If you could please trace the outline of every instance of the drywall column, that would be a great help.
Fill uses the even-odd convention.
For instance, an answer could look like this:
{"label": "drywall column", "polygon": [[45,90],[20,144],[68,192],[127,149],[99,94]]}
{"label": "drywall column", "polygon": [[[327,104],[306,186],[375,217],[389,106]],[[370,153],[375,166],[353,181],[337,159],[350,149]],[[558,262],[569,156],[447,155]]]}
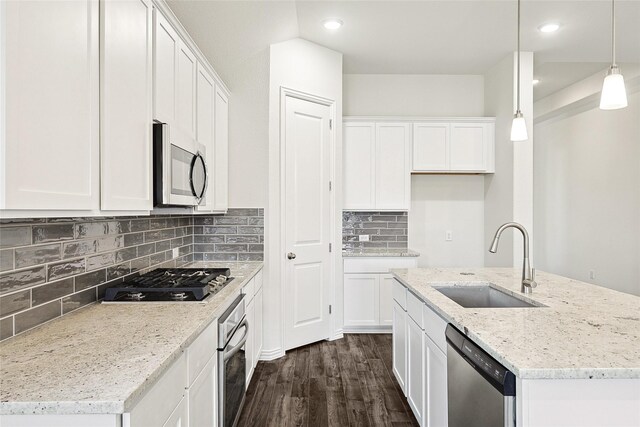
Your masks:
{"label": "drywall column", "polygon": [[[514,221],[522,223],[528,229],[531,239],[531,249],[533,249],[533,90],[532,82],[533,74],[533,52],[521,52],[521,109],[527,122],[528,140],[521,142],[510,142],[510,132],[513,115],[516,109],[516,52],[509,55],[489,70],[485,75],[485,115],[496,117],[495,139],[496,170],[495,174],[485,176],[485,247],[488,248],[497,228],[505,222]],[[485,263],[486,267],[497,266],[522,266],[523,246],[521,236],[513,237],[513,232],[509,231],[504,234],[497,254],[485,253]]]}
{"label": "drywall column", "polygon": [[265,269],[269,279],[269,289],[264,296],[265,322],[263,359],[274,359],[284,354],[284,325],[283,288],[284,275],[282,264],[286,250],[281,245],[281,219],[283,215],[281,208],[281,180],[280,119],[281,88],[286,88],[318,96],[335,101],[335,145],[333,179],[336,204],[334,208],[335,221],[334,234],[335,275],[329,286],[333,286],[333,327],[334,336],[339,336],[342,332],[343,305],[342,280],[342,255],[339,249],[341,241],[342,181],[342,124],[342,54],[328,49],[302,39],[295,39],[271,45],[270,50],[269,115],[269,188],[268,208],[265,213],[266,233]]}

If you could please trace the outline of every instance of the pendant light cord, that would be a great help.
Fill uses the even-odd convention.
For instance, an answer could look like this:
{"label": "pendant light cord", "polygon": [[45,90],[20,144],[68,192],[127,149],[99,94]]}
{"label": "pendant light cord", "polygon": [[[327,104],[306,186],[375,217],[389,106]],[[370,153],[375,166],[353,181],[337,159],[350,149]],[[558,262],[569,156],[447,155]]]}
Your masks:
{"label": "pendant light cord", "polygon": [[518,0],[517,23],[517,81],[517,112],[520,112],[520,4],[521,0]]}
{"label": "pendant light cord", "polygon": [[615,46],[616,41],[615,20],[615,0],[612,0],[612,53],[612,66],[616,66],[616,57]]}

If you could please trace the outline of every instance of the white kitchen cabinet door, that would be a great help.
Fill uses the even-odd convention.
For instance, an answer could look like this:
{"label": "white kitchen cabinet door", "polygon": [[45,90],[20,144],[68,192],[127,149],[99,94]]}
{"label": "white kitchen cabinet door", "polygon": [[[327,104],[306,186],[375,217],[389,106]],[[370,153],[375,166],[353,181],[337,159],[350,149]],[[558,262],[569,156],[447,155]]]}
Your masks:
{"label": "white kitchen cabinet door", "polygon": [[379,277],[379,325],[384,326],[391,326],[393,322],[393,298],[392,293],[393,283],[395,280],[391,274],[381,274]]}
{"label": "white kitchen cabinet door", "polygon": [[208,177],[207,189],[203,200],[197,208],[198,211],[210,212],[213,208],[214,195],[213,170],[215,160],[214,131],[214,126],[215,86],[215,81],[201,63],[198,63],[197,71],[196,104],[196,140],[200,145],[205,147],[206,152],[204,154],[206,161]]}
{"label": "white kitchen cabinet door", "polygon": [[450,130],[450,147],[449,151],[450,161],[450,169],[453,171],[481,171],[486,170],[488,137],[486,136],[487,130],[487,124],[483,123],[452,123]]}
{"label": "white kitchen cabinet door", "polygon": [[[182,399],[178,405],[174,410],[167,421],[161,427],[184,427],[188,426],[188,404],[186,398],[182,398]],[[136,425],[131,427],[137,427]]]}
{"label": "white kitchen cabinet door", "polygon": [[178,43],[177,63],[176,84],[176,126],[170,130],[172,137],[174,143],[188,150],[193,149],[196,138],[196,91],[197,61],[195,56],[187,45],[179,38]]}
{"label": "white kitchen cabinet door", "polygon": [[[188,390],[188,414],[189,426],[196,427],[214,427],[217,423],[217,384],[216,371],[217,355],[214,355],[208,362],[203,370]],[[188,427],[184,425],[181,427]]]}
{"label": "white kitchen cabinet door", "polygon": [[101,137],[101,210],[148,211],[153,208],[152,191],[152,7],[151,0],[101,1],[100,73]]}
{"label": "white kitchen cabinet door", "polygon": [[393,372],[405,395],[407,394],[406,384],[407,366],[407,313],[394,299],[393,308],[392,354]]}
{"label": "white kitchen cabinet door", "polygon": [[424,341],[424,353],[425,351],[424,364],[425,392],[424,397],[424,421],[423,425],[427,427],[447,427],[448,422],[447,391],[447,362],[445,353],[425,334],[423,337]]}
{"label": "white kitchen cabinet door", "polygon": [[413,126],[413,160],[412,171],[445,171],[449,169],[449,150],[450,128],[449,123],[415,123]]}
{"label": "white kitchen cabinet door", "polygon": [[407,317],[407,368],[406,385],[407,391],[406,393],[408,402],[419,424],[422,425],[423,421],[424,409],[424,334],[421,328],[411,317]]}
{"label": "white kitchen cabinet door", "polygon": [[379,322],[379,275],[375,274],[346,274],[344,277],[344,327],[363,326],[378,326]]}
{"label": "white kitchen cabinet door", "polygon": [[344,210],[350,210],[375,209],[375,198],[376,194],[375,185],[376,149],[375,134],[375,123],[343,123],[343,174]]}
{"label": "white kitchen cabinet door", "polygon": [[0,209],[67,210],[93,210],[99,208],[99,6],[98,0],[79,0],[75,1],[16,1],[2,2],[3,13],[0,38],[2,42],[0,57],[3,67],[0,91],[4,96],[0,120],[2,130],[0,138]]}
{"label": "white kitchen cabinet door", "polygon": [[376,128],[375,180],[375,210],[410,210],[410,167],[411,133],[410,124],[402,123],[377,123]]}
{"label": "white kitchen cabinet door", "polygon": [[[254,312],[254,323],[255,327],[253,328],[254,342],[254,356],[253,362],[254,369],[260,357],[263,345],[263,291],[261,286],[257,291],[254,298]],[[256,283],[256,287],[260,284]]]}
{"label": "white kitchen cabinet door", "polygon": [[158,9],[154,9],[153,57],[154,65],[154,109],[153,118],[159,121],[170,125],[170,132],[176,124],[176,79],[179,37],[173,28]]}
{"label": "white kitchen cabinet door", "polygon": [[214,164],[209,166],[213,173],[213,183],[214,188],[213,201],[213,211],[221,213],[226,213],[228,208],[228,141],[229,101],[227,96],[218,85],[216,87],[214,113],[215,113],[214,128],[214,143],[215,147],[214,156]]}
{"label": "white kitchen cabinet door", "polygon": [[246,384],[249,385],[254,369],[254,356],[255,352],[254,345],[254,333],[253,329],[255,326],[255,299],[252,299],[246,306],[246,317],[249,327],[249,331],[246,343],[244,348],[246,361],[246,366],[245,370],[246,376]]}

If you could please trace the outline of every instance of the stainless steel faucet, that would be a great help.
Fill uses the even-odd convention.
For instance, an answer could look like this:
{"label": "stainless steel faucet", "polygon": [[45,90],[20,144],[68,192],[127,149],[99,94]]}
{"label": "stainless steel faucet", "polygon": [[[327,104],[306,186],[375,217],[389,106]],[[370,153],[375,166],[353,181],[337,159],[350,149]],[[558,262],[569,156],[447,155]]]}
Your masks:
{"label": "stainless steel faucet", "polygon": [[521,292],[527,294],[531,293],[533,288],[537,286],[535,279],[535,269],[530,268],[529,255],[529,238],[528,233],[525,228],[521,224],[514,222],[508,222],[499,227],[497,230],[489,251],[492,253],[496,253],[498,248],[499,239],[503,231],[511,227],[520,230],[523,235],[524,245],[524,254],[522,278]]}

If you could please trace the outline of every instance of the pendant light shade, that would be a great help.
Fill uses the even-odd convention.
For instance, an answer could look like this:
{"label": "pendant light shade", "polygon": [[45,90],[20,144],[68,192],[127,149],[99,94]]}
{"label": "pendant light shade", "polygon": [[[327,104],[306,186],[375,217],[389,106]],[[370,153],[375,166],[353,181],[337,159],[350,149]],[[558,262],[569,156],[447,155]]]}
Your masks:
{"label": "pendant light shade", "polygon": [[517,28],[518,32],[517,37],[517,78],[516,85],[517,107],[513,119],[510,138],[512,142],[526,141],[528,138],[526,122],[520,109],[520,0],[517,1],[517,12],[518,16],[517,21]]}
{"label": "pendant light shade", "polygon": [[529,138],[528,137],[526,123],[522,114],[519,110],[514,116],[511,129],[511,134],[510,138],[512,142],[525,141]]}
{"label": "pendant light shade", "polygon": [[612,0],[612,64],[609,69],[603,83],[600,102],[600,109],[605,110],[612,110],[624,108],[628,105],[627,101],[626,90],[623,77],[615,61],[615,0]]}

